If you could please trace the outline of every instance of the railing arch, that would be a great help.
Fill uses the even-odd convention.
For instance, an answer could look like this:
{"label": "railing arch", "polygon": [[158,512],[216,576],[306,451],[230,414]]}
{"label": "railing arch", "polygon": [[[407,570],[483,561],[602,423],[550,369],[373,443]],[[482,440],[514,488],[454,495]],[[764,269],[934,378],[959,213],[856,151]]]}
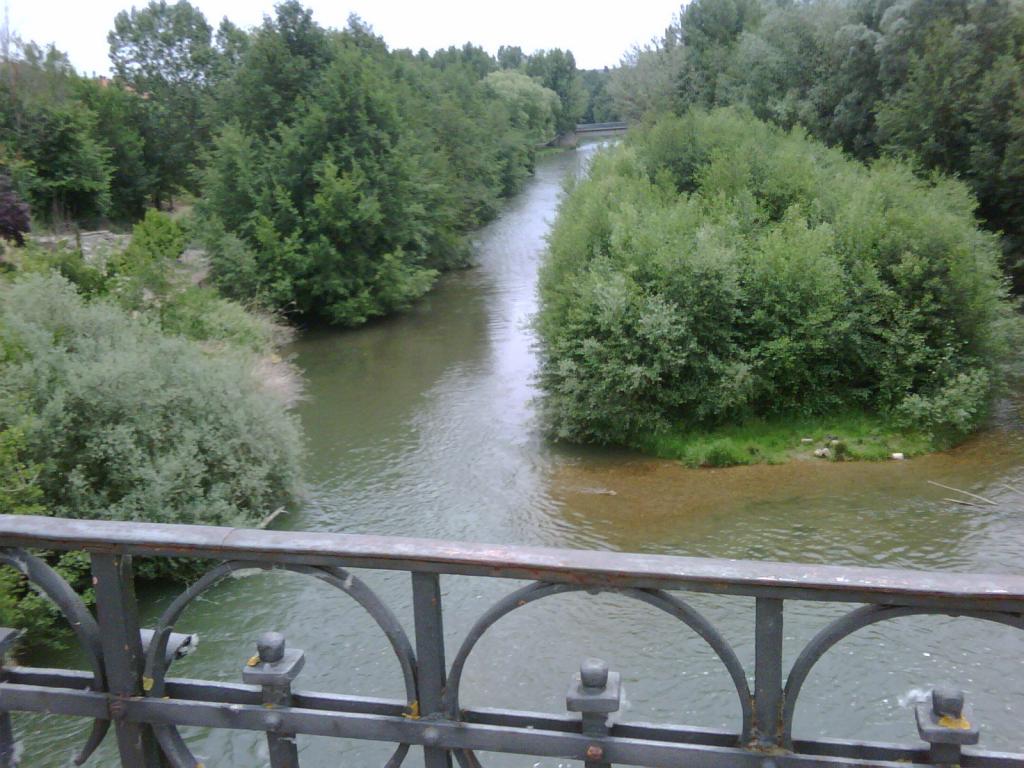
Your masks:
{"label": "railing arch", "polygon": [[[143,687],[149,697],[160,698],[166,693],[165,678],[169,664],[167,660],[167,646],[175,626],[184,611],[191,603],[232,574],[242,570],[285,571],[316,578],[348,595],[364,609],[383,632],[399,662],[410,710],[417,707],[416,659],[411,643],[397,618],[363,582],[343,569],[289,564],[271,564],[240,561],[227,561],[216,566],[178,595],[164,611],[159,620],[146,656]],[[202,768],[202,763],[195,757],[173,725],[155,725],[156,737],[173,768]],[[409,744],[401,743],[386,763],[384,768],[396,768],[402,764],[409,750]]]}
{"label": "railing arch", "polygon": [[[679,620],[702,638],[716,655],[726,669],[737,693],[742,715],[740,735],[736,744],[746,742],[750,737],[753,719],[752,700],[744,668],[730,645],[703,615],[683,601],[662,590],[640,589],[619,589],[597,590],[576,585],[536,582],[513,592],[498,601],[477,620],[468,632],[451,665],[444,702],[448,717],[457,721],[461,715],[459,702],[462,678],[466,662],[479,641],[487,631],[503,617],[529,604],[548,597],[582,591],[597,593],[605,591],[645,603]],[[460,763],[464,766],[474,766],[480,763],[460,752]]]}
{"label": "railing arch", "polygon": [[[584,761],[589,766],[627,765],[722,768],[822,768],[833,765],[884,768],[906,763],[991,768],[1024,768],[1024,754],[992,753],[971,746],[979,734],[967,717],[949,715],[961,704],[956,692],[935,696],[932,708],[916,709],[922,743],[901,745],[835,740],[793,741],[792,718],[803,684],[819,659],[845,637],[868,625],[904,616],[936,614],[973,617],[1024,629],[1024,576],[955,574],[484,545],[400,538],[77,520],[0,515],[0,563],[12,565],[60,606],[88,652],[90,670],[49,670],[5,664],[0,669],[0,768],[13,764],[9,712],[38,711],[91,718],[97,721],[84,754],[95,748],[113,722],[123,765],[133,768],[158,768],[163,760],[193,768],[196,762],[177,734],[178,726],[201,726],[249,730],[266,734],[272,768],[298,768],[295,734],[359,738],[396,744],[389,766],[398,766],[412,745],[422,747],[426,768],[449,768],[453,756],[475,765],[474,750]],[[727,668],[741,701],[742,723],[734,732],[616,720],[620,691],[617,674],[597,660],[585,660],[566,697],[568,715],[459,707],[462,671],[478,640],[497,621],[520,606],[546,597],[578,591],[617,593],[664,611],[699,633]],[[241,684],[168,677],[167,653],[174,626],[186,606],[236,570],[252,567],[293,572],[327,582],[357,601],[381,627],[400,664],[407,692],[404,701],[291,689],[305,657],[277,636],[262,639]],[[167,607],[143,658],[144,632],[140,630],[131,569],[132,556],[208,559],[212,569]],[[527,583],[484,612],[462,640],[450,668],[445,661],[441,580],[465,576],[516,579]],[[740,659],[708,620],[679,597],[677,591],[755,598],[755,652],[752,694]],[[818,632],[785,675],[782,660],[783,621],[788,600],[863,604]],[[96,620],[58,574],[28,550],[84,551],[91,556],[98,606]],[[383,602],[348,571],[352,567],[411,573],[413,621],[410,633]],[[7,648],[13,633],[0,631],[0,649]]]}
{"label": "railing arch", "polygon": [[881,605],[871,605],[858,608],[833,621],[816,634],[801,651],[790,670],[784,691],[783,726],[783,744],[790,749],[793,745],[792,735],[794,714],[799,695],[807,678],[819,660],[834,646],[858,631],[871,625],[906,617],[928,615],[941,615],[976,619],[993,622],[1024,630],[1024,615],[992,611],[959,610],[954,612],[937,607],[904,607]]}

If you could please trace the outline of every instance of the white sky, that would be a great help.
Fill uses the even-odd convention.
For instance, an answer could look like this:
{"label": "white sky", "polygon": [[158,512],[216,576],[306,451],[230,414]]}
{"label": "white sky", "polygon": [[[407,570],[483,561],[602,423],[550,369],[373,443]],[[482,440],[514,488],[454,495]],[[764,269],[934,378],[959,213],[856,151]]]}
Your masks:
{"label": "white sky", "polygon": [[[304,5],[314,10],[314,18],[325,27],[343,27],[350,12],[359,15],[393,48],[434,49],[471,42],[495,53],[500,44],[519,45],[528,53],[540,48],[562,47],[573,51],[579,68],[614,66],[632,45],[644,43],[663,32],[680,5],[680,0],[654,0],[573,2],[565,0],[507,0],[501,3],[467,0],[305,0]],[[133,5],[131,0],[7,0],[11,29],[23,39],[43,44],[52,42],[67,53],[78,72],[103,74],[109,71],[106,36],[117,12]],[[190,0],[201,9],[214,29],[224,15],[242,27],[255,26],[273,8],[274,0]],[[135,6],[144,6],[148,0],[135,0]]]}

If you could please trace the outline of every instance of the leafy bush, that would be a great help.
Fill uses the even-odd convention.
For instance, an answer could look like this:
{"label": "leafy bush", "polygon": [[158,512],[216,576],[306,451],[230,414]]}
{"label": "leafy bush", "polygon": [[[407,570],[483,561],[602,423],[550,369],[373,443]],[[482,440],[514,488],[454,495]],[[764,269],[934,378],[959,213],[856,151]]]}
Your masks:
{"label": "leafy bush", "polygon": [[[0,321],[3,356],[0,381],[0,504],[10,514],[57,514],[191,522],[252,522],[293,495],[298,471],[299,434],[286,409],[302,392],[295,369],[272,354],[289,332],[269,315],[254,313],[204,287],[176,288],[133,315],[106,303],[83,304],[81,296],[103,296],[114,281],[101,265],[86,263],[78,252],[62,249],[51,252],[30,250],[20,283],[6,289]],[[0,567],[0,623],[25,629],[28,647],[61,647],[67,638],[59,612],[12,569]],[[41,554],[88,602],[92,599],[89,561],[79,553],[46,552]],[[137,560],[136,573],[142,578],[192,579],[205,567],[193,561]],[[71,276],[74,287],[58,275]],[[118,402],[105,403],[112,393]]]}
{"label": "leafy bush", "polygon": [[219,524],[252,524],[276,506],[294,498],[299,471],[300,441],[298,425],[278,397],[255,377],[256,357],[236,350],[211,355],[189,340],[167,336],[145,318],[133,319],[118,307],[99,301],[87,304],[63,278],[30,275],[5,288],[0,327],[8,358],[0,370],[0,423],[25,429],[25,460],[39,467],[37,483],[48,513],[65,517]]}
{"label": "leafy bush", "polygon": [[125,250],[110,257],[105,266],[108,277],[113,281],[112,291],[124,306],[138,309],[143,307],[147,293],[165,294],[171,290],[173,264],[185,249],[186,237],[183,228],[169,216],[153,209],[148,209],[143,220],[133,226],[131,241]]}
{"label": "leafy bush", "polygon": [[248,310],[239,303],[222,298],[214,289],[205,287],[192,287],[169,294],[163,299],[158,310],[161,328],[167,333],[182,336],[191,340],[223,342],[228,347],[268,354],[291,339],[291,330],[268,314]]}
{"label": "leafy bush", "polygon": [[187,245],[184,229],[168,215],[153,209],[148,209],[143,219],[133,227],[131,241],[122,258],[122,262],[135,270],[150,264],[172,261],[181,255]]}
{"label": "leafy bush", "polygon": [[875,2],[740,0],[694,0],[685,4],[657,43],[639,50],[612,73],[607,89],[621,113],[637,119],[646,112],[744,104],[758,116],[787,128],[800,124],[817,138],[866,160],[886,154],[909,158],[926,173],[936,170],[965,180],[980,201],[978,214],[990,231],[1003,233],[1005,266],[1014,272],[1018,291],[1024,290],[1024,208],[1021,204],[1024,174],[1024,5],[1017,0],[907,0]]}
{"label": "leafy bush", "polygon": [[293,337],[291,329],[269,312],[253,309],[221,296],[215,289],[192,284],[177,258],[184,248],[186,235],[183,227],[164,214],[152,210],[134,229],[132,241],[123,252],[97,255],[87,261],[80,251],[66,246],[44,249],[32,244],[19,251],[16,266],[23,273],[60,275],[73,285],[80,295],[88,298],[105,297],[127,310],[149,316],[166,333],[201,342],[216,342],[223,347],[270,356]]}
{"label": "leafy bush", "polygon": [[[922,182],[904,165],[887,160],[867,169],[795,131],[786,134],[736,110],[718,110],[665,118],[632,134],[626,144],[597,156],[588,177],[569,191],[551,235],[549,256],[542,272],[538,327],[542,343],[541,381],[550,428],[559,439],[641,445],[654,433],[706,428],[761,416],[826,414],[853,408],[889,415],[907,427],[937,435],[961,435],[978,424],[1018,327],[998,268],[999,240],[976,227],[973,198],[960,182],[939,177]],[[716,463],[729,460],[717,447],[710,457]]]}
{"label": "leafy bush", "polygon": [[991,374],[985,370],[974,370],[958,374],[932,395],[910,394],[894,409],[897,422],[932,435],[944,442],[951,442],[968,434],[986,412],[987,396],[992,389]]}

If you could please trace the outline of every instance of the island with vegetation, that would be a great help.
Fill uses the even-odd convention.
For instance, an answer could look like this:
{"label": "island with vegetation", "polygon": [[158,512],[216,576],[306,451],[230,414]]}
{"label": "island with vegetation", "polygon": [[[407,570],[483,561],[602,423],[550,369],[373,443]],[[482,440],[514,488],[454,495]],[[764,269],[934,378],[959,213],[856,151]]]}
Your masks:
{"label": "island with vegetation", "polygon": [[696,0],[684,6],[662,37],[630,53],[605,86],[620,117],[642,124],[629,139],[595,161],[589,178],[570,189],[555,226],[541,288],[540,333],[545,414],[551,436],[568,441],[628,446],[700,467],[781,461],[816,455],[834,459],[903,457],[949,447],[982,425],[1023,340],[1014,296],[1024,285],[1024,207],[1024,6],[1015,0],[932,2],[925,0],[780,3],[763,0]]}
{"label": "island with vegetation", "polygon": [[623,145],[597,155],[587,177],[570,189],[555,224],[541,283],[540,335],[545,412],[551,429],[559,439],[635,447],[692,464],[713,466],[784,460],[809,435],[817,443],[826,435],[833,458],[875,458],[948,446],[981,423],[1020,328],[999,265],[999,240],[976,225],[973,197],[963,183],[947,178],[920,179],[908,165],[890,159],[867,167],[811,139],[802,130],[782,131],[739,109],[691,110],[683,116],[664,116],[636,130]]}

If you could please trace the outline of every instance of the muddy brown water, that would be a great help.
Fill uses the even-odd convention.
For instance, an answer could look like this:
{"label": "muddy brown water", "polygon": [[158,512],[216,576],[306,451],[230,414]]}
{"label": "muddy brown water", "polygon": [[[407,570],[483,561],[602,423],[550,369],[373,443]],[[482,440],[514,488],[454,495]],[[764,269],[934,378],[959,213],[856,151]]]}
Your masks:
{"label": "muddy brown water", "polygon": [[[541,159],[536,176],[498,219],[475,236],[476,268],[446,276],[431,294],[407,314],[354,331],[308,333],[291,350],[310,382],[301,413],[309,438],[309,498],[282,523],[292,529],[419,536],[471,541],[753,559],[1018,574],[1024,569],[1024,438],[1019,395],[1004,402],[992,427],[953,451],[904,462],[834,464],[820,461],[699,471],[627,453],[553,446],[542,438],[536,422],[533,337],[527,322],[534,311],[537,268],[566,174],[579,173],[596,146]],[[515,707],[562,712],[568,681],[583,655],[601,655],[623,674],[626,703],[621,718],[737,729],[740,713],[727,673],[690,631],[618,596],[573,594],[531,604],[505,618],[486,635],[467,665],[462,702],[469,705]],[[796,710],[795,735],[916,742],[912,703],[931,685],[949,680],[965,688],[989,749],[1024,749],[1024,634],[973,620],[929,617],[871,626],[835,647],[812,672]],[[190,608],[179,627],[201,634],[199,651],[175,665],[173,672],[236,682],[260,631],[280,628],[308,657],[297,687],[402,698],[401,677],[383,636],[359,610],[324,586],[287,574],[231,579]],[[18,715],[25,766],[66,766],[86,724],[63,718]],[[446,576],[444,584],[449,659],[472,622],[515,582]],[[267,763],[262,735],[188,728],[186,738],[208,766],[259,766]],[[753,600],[696,596],[691,601],[715,623],[753,673]],[[388,745],[300,737],[303,767],[383,765]],[[786,604],[785,663],[789,664],[809,638],[844,607],[797,602]],[[411,628],[410,590],[406,574],[360,573]],[[928,484],[928,479],[971,491],[995,502],[972,507],[945,500],[959,495]],[[571,766],[557,760],[487,756],[489,766]],[[173,591],[146,592],[146,621],[152,624]],[[89,765],[116,765],[112,738]],[[414,749],[405,764],[422,764]]]}

